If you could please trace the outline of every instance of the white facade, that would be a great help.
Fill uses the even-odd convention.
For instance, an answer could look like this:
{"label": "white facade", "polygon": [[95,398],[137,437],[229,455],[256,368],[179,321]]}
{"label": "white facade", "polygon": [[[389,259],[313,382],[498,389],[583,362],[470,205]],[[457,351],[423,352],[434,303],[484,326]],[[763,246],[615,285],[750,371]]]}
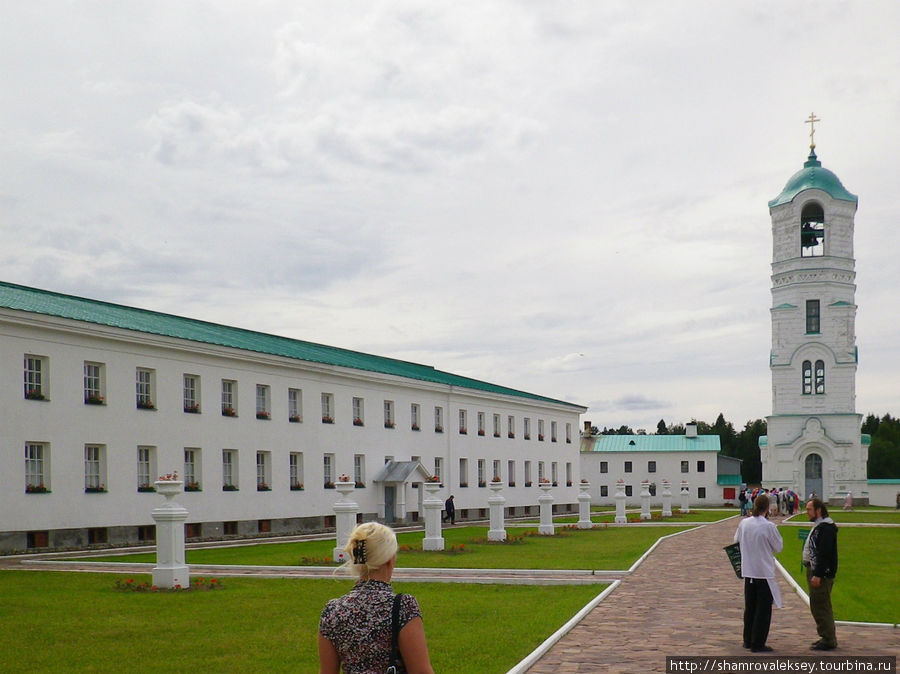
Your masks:
{"label": "white facade", "polygon": [[849,490],[858,495],[866,491],[867,447],[862,443],[860,431],[862,416],[855,411],[855,381],[857,368],[855,282],[855,264],[853,244],[856,197],[845,190],[835,175],[821,166],[813,151],[801,171],[791,178],[781,195],[770,203],[773,239],[772,288],[772,342],[770,365],[772,376],[772,415],[767,417],[768,436],[760,439],[763,484],[769,487],[789,488],[805,496],[814,493],[826,499],[837,497]]}
{"label": "white facade", "polygon": [[[557,475],[556,503],[576,504],[579,465],[578,420],[583,407],[528,394],[502,393],[242,349],[150,333],[16,309],[0,308],[0,424],[3,430],[0,452],[0,550],[136,541],[153,522],[149,512],[161,502],[160,495],[140,490],[142,484],[174,471],[200,489],[178,497],[189,512],[188,536],[210,538],[231,534],[296,531],[330,526],[337,492],[325,486],[344,473],[360,483],[353,495],[364,518],[413,519],[422,512],[419,470],[386,505],[383,486],[372,481],[387,460],[419,460],[429,473],[441,473],[445,497],[454,494],[458,514],[476,517],[486,510],[490,490],[477,484],[479,468],[488,482],[496,471],[506,484],[504,495],[511,513],[537,504],[537,469]],[[485,435],[477,434],[480,418],[486,419]],[[501,432],[495,438],[494,417],[499,418]],[[530,471],[534,487],[526,487],[526,470]],[[28,396],[35,384],[40,395]],[[461,420],[469,426],[460,434]]]}

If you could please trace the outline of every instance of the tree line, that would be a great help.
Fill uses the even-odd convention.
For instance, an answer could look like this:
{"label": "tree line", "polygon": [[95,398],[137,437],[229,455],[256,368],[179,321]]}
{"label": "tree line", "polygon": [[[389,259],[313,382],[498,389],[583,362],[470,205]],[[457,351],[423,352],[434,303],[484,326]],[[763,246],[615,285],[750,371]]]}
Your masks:
{"label": "tree line", "polygon": [[[761,463],[758,442],[759,437],[767,434],[767,424],[765,419],[748,420],[740,432],[720,413],[713,424],[696,420],[690,422],[697,424],[697,433],[703,435],[716,435],[720,437],[721,450],[724,455],[742,460],[742,480],[749,484],[759,484],[762,479]],[[862,424],[861,433],[871,435],[871,443],[869,447],[867,471],[869,479],[888,478],[900,478],[900,420],[887,414],[880,418],[873,414],[868,414]],[[625,425],[615,428],[592,428],[592,434],[613,435],[647,435],[646,429],[635,430]],[[661,418],[656,427],[656,435],[685,435],[685,424],[668,424]]]}

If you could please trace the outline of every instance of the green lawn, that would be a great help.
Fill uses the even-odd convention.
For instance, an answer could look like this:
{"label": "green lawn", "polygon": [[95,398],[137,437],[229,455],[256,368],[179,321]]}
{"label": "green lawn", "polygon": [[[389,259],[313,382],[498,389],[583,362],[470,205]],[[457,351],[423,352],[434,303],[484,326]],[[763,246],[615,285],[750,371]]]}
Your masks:
{"label": "green lawn", "polygon": [[[522,537],[519,543],[486,543],[488,527],[464,527],[445,529],[444,536],[447,548],[465,546],[463,551],[426,552],[402,549],[398,554],[398,567],[449,568],[556,569],[620,570],[629,568],[658,538],[684,529],[679,527],[603,527],[587,530],[557,528],[558,536],[523,535],[536,533],[538,529],[509,529],[509,537]],[[289,566],[302,564],[305,557],[307,564],[321,565],[323,559],[330,560],[335,543],[331,540],[279,543],[186,551],[186,564],[236,564]],[[91,558],[102,561],[156,562],[155,552],[134,555]],[[398,533],[400,546],[421,546],[424,532]]]}
{"label": "green lawn", "polygon": [[[170,672],[312,672],[317,670],[316,636],[319,614],[326,601],[351,589],[351,580],[327,580],[223,578],[224,590],[206,592],[138,593],[113,590],[116,575],[54,572],[0,571],[0,672],[68,671],[113,672],[165,671]],[[394,590],[415,595],[422,606],[428,645],[436,672],[495,673],[509,670],[603,590],[605,586],[455,585],[397,582]],[[150,577],[132,576],[138,583]]]}
{"label": "green lawn", "polygon": [[[900,564],[896,555],[900,547],[900,528],[856,528],[844,527],[839,530],[838,538],[839,560],[838,572],[832,595],[835,617],[840,620],[874,622],[900,623]],[[798,527],[780,526],[784,542],[784,550],[777,557],[802,588],[806,589],[805,573],[800,566],[802,544],[797,535]]]}

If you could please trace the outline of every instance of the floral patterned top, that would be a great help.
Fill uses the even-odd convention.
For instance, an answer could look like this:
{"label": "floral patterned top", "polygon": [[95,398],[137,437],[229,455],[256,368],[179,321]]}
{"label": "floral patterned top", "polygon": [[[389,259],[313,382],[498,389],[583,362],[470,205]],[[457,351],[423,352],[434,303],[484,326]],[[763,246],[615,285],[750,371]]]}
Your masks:
{"label": "floral patterned top", "polygon": [[[374,580],[358,581],[352,590],[344,596],[328,601],[322,612],[318,631],[334,645],[346,674],[382,674],[389,664],[392,636],[391,624],[394,594],[390,584]],[[410,595],[403,595],[400,604],[400,630],[414,617],[422,617],[417,600]],[[398,672],[406,672],[402,664],[398,662]]]}

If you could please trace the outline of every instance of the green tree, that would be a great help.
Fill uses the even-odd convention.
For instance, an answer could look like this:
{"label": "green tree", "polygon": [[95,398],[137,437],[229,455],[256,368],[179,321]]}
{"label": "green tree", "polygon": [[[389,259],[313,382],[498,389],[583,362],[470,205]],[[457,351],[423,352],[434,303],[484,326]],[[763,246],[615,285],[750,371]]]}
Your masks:
{"label": "green tree", "polygon": [[657,425],[657,429],[656,434],[659,435],[664,435],[668,434],[668,430],[666,425],[664,419],[660,419]]}
{"label": "green tree", "polygon": [[868,433],[872,436],[868,454],[867,475],[869,479],[890,478],[900,478],[900,420],[893,418],[889,414],[885,414],[880,420],[873,415],[869,415],[863,425],[863,432]]}

